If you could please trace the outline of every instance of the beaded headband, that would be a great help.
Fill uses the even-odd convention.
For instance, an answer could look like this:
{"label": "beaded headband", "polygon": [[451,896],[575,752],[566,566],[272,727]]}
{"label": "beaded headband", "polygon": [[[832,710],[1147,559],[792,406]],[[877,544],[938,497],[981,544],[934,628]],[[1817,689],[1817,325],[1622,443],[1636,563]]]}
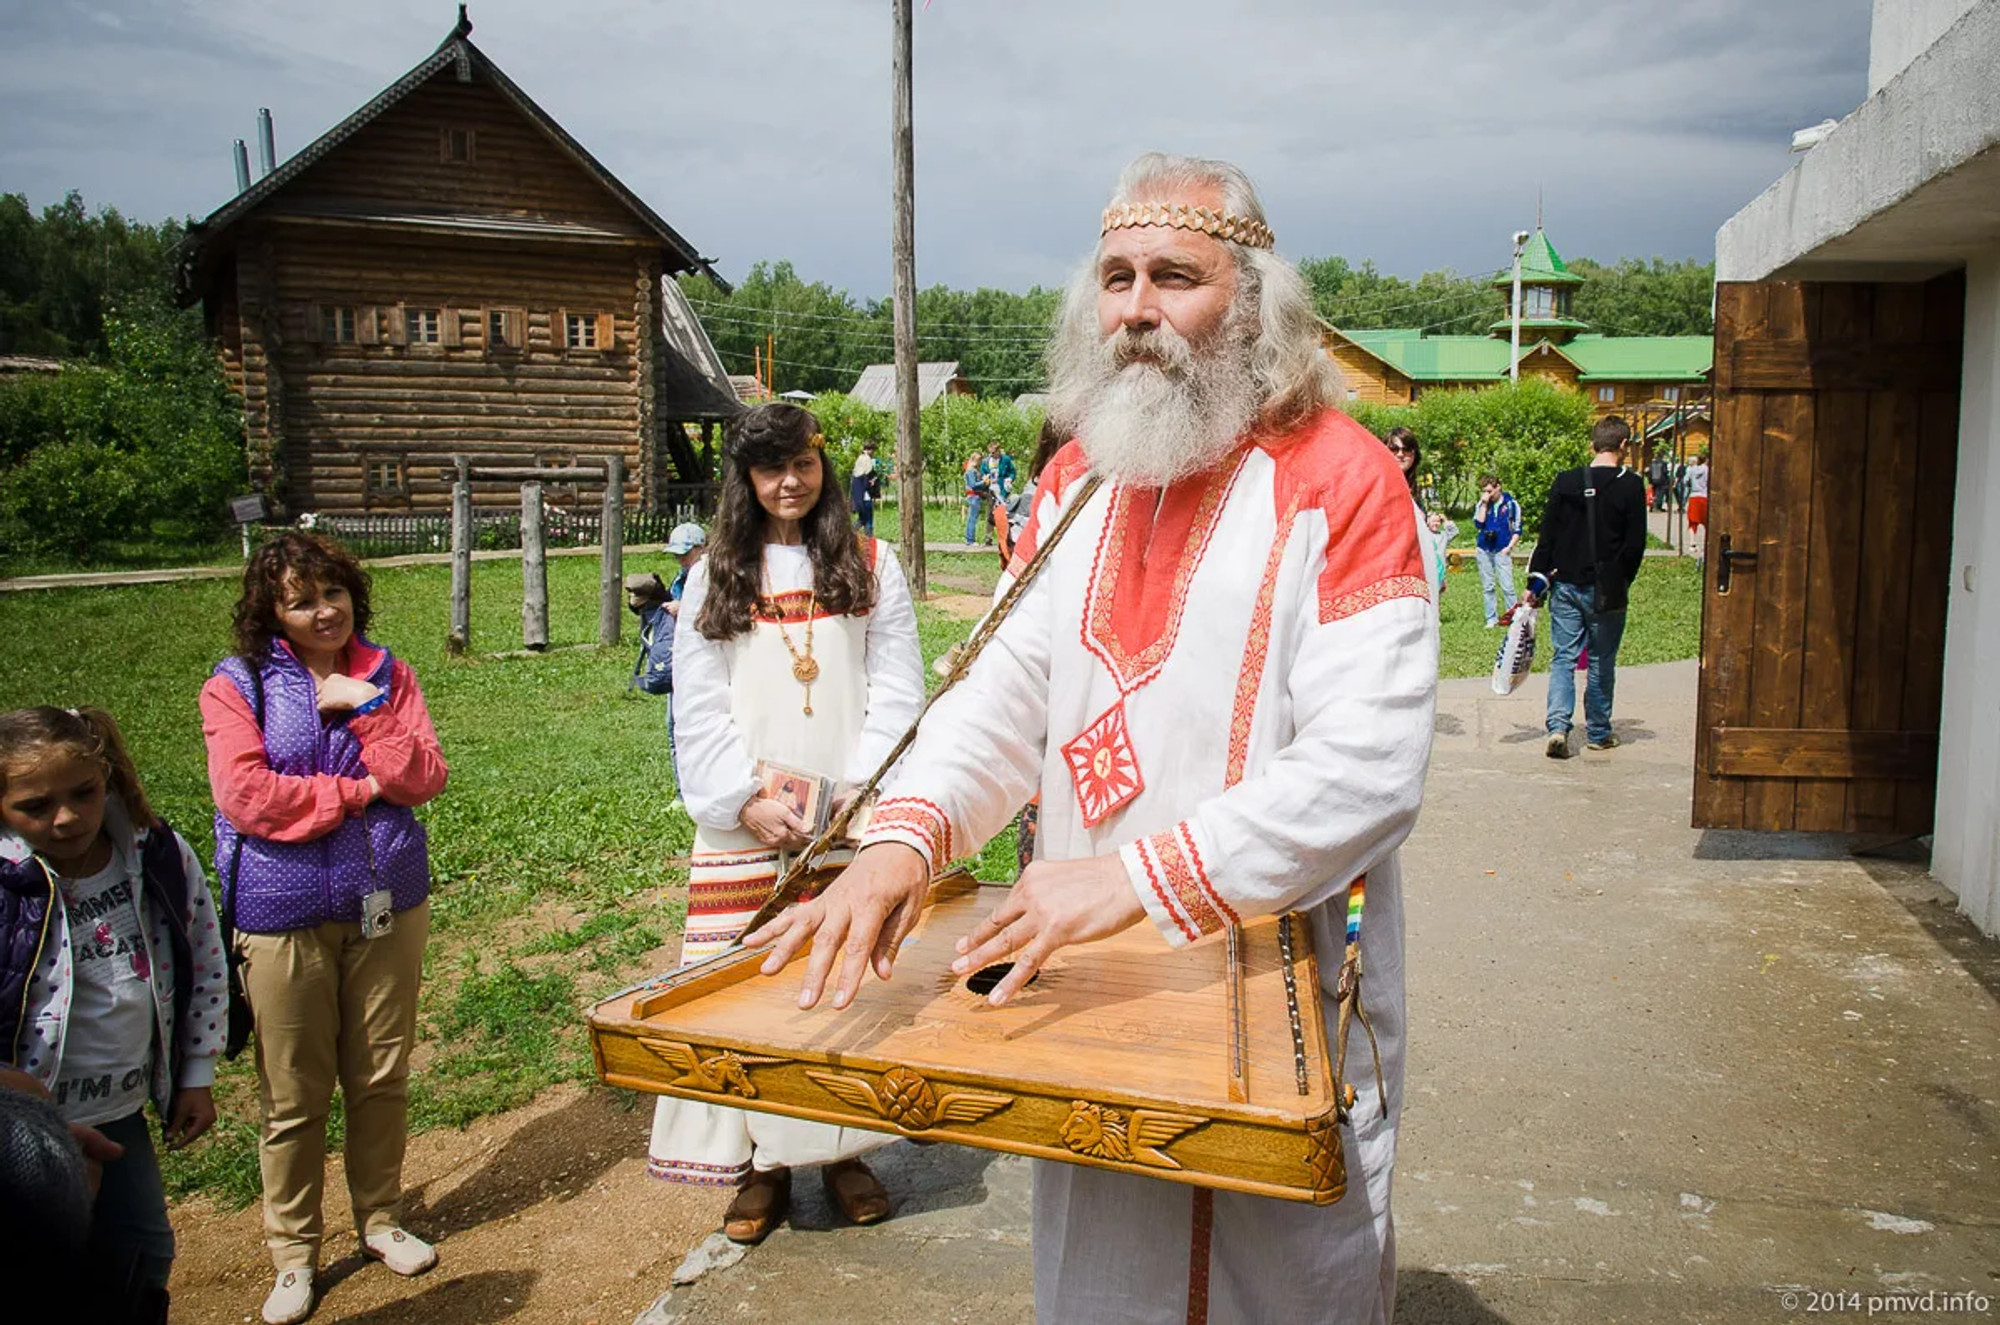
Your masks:
{"label": "beaded headband", "polygon": [[1275,243],[1274,235],[1265,223],[1203,206],[1190,207],[1184,204],[1151,203],[1115,205],[1103,212],[1101,235],[1117,229],[1147,226],[1158,226],[1190,230],[1253,248],[1272,249]]}

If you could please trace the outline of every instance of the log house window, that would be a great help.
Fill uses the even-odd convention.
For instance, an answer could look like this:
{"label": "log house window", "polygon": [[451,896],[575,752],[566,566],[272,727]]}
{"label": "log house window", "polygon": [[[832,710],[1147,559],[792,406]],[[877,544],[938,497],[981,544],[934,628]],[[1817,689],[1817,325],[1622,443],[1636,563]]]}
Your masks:
{"label": "log house window", "polygon": [[1678,402],[1681,397],[1681,388],[1677,386],[1668,386],[1662,389],[1662,398],[1668,402]]}
{"label": "log house window", "polygon": [[444,126],[440,130],[440,162],[447,164],[470,164],[476,160],[476,131],[465,127]]}
{"label": "log house window", "polygon": [[524,347],[526,319],[524,310],[508,308],[487,309],[486,320],[485,345],[488,353],[518,351]]}
{"label": "log house window", "polygon": [[1611,404],[1617,401],[1617,388],[1613,386],[1602,386],[1598,388],[1597,396],[1600,403]]}
{"label": "log house window", "polygon": [[330,344],[359,344],[359,321],[356,308],[351,306],[319,305],[317,309],[319,325],[319,341]]}
{"label": "log house window", "polygon": [[599,350],[609,348],[609,336],[603,334],[603,325],[608,319],[599,315],[565,312],[564,317],[565,347],[572,350]]}
{"label": "log house window", "polygon": [[409,345],[439,345],[442,341],[442,322],[439,308],[406,308],[404,314],[405,343]]}
{"label": "log house window", "polygon": [[405,490],[405,472],[402,458],[373,458],[366,461],[366,492],[369,497],[402,495]]}

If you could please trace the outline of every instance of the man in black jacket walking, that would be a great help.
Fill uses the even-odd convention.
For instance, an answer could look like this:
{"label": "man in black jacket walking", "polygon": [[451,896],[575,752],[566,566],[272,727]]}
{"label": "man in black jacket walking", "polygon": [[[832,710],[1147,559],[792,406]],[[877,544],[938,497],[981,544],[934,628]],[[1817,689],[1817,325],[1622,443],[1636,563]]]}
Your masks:
{"label": "man in black jacket walking", "polygon": [[1533,606],[1547,601],[1553,646],[1548,688],[1546,754],[1551,758],[1568,759],[1575,700],[1574,672],[1581,649],[1589,647],[1584,709],[1588,748],[1605,751],[1620,744],[1612,728],[1616,657],[1624,629],[1628,590],[1642,563],[1646,539],[1644,480],[1622,463],[1630,432],[1623,419],[1613,416],[1600,419],[1592,429],[1592,464],[1558,474],[1544,511],[1538,544],[1531,559],[1526,598]]}

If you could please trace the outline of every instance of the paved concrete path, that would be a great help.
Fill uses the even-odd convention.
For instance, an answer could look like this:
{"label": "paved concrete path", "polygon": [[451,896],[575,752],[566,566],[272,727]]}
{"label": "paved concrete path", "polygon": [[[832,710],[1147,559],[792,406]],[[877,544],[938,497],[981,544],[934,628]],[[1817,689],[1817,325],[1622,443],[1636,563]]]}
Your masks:
{"label": "paved concrete path", "polygon": [[[1854,858],[1828,840],[1700,832],[1688,828],[1695,665],[1630,668],[1620,675],[1620,749],[1557,763],[1542,754],[1542,681],[1502,700],[1472,680],[1443,686],[1427,808],[1407,853],[1412,1044],[1396,1196],[1400,1323],[1775,1321],[1804,1316],[1814,1291],[1846,1317],[1884,1319],[1990,1319],[2000,1301],[2000,951],[1956,916],[1916,862]],[[835,1227],[816,1185],[801,1183],[799,1218],[737,1264],[664,1296],[648,1324],[738,1321],[1022,1322],[1031,1318],[1027,1162],[948,1146],[895,1146],[879,1167],[904,1204],[898,1218],[869,1230]],[[1888,1293],[1983,1293],[1988,1307],[1956,1314],[1893,1311]]]}

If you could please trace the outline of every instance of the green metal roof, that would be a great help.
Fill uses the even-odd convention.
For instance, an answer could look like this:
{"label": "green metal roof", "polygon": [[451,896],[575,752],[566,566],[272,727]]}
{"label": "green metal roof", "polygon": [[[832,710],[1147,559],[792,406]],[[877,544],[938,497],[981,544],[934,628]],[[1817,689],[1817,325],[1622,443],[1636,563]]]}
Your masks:
{"label": "green metal roof", "polygon": [[1390,329],[1344,332],[1340,333],[1415,381],[1461,380],[1504,376],[1508,360],[1508,343],[1486,336],[1455,335],[1427,337],[1417,330]]}
{"label": "green metal roof", "polygon": [[[1509,343],[1496,337],[1467,335],[1428,336],[1415,329],[1368,329],[1338,333],[1416,382],[1493,379],[1507,374]],[[1578,366],[1580,382],[1615,381],[1699,381],[1712,364],[1712,341],[1706,337],[1615,337],[1582,333],[1556,349]],[[1536,351],[1542,342],[1523,345],[1523,358]]]}
{"label": "green metal roof", "polygon": [[1580,368],[1580,381],[1698,381],[1710,370],[1713,360],[1713,339],[1705,336],[1612,336],[1585,334],[1576,336],[1563,348]]}
{"label": "green metal roof", "polygon": [[[1521,262],[1521,273],[1523,285],[1581,285],[1585,278],[1569,271],[1543,230],[1539,227],[1524,247]],[[1511,287],[1512,271],[1511,264],[1499,272],[1492,283],[1496,287]]]}

